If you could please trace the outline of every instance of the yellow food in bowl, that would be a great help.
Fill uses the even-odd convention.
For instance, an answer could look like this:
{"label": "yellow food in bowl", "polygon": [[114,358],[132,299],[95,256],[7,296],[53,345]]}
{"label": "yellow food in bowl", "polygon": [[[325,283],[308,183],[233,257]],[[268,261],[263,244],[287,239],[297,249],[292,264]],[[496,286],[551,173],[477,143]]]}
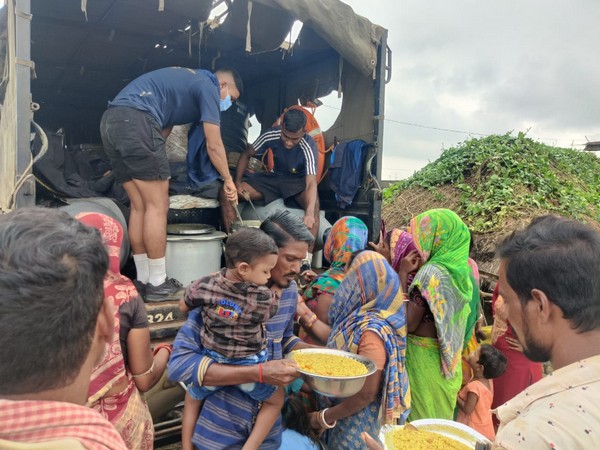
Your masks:
{"label": "yellow food in bowl", "polygon": [[350,358],[337,355],[332,355],[324,353],[292,353],[292,357],[296,362],[301,370],[317,375],[324,376],[348,377],[364,375],[369,372],[367,367],[360,362]]}
{"label": "yellow food in bowl", "polygon": [[429,430],[433,431],[437,431],[438,433],[449,434],[453,435],[468,441],[473,439],[472,435],[458,428],[439,424],[433,424],[429,425],[419,425],[419,430],[423,430],[425,431]]}
{"label": "yellow food in bowl", "polygon": [[396,450],[471,450],[469,447],[448,437],[433,432],[421,430],[403,429],[397,429],[392,432],[392,446],[389,441],[389,435],[386,436],[386,443],[389,448]]}

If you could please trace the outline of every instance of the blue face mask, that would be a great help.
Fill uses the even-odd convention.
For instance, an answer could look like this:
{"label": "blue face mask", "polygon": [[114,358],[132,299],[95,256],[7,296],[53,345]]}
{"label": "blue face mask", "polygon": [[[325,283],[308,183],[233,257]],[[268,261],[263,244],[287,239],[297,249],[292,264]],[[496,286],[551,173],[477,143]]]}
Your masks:
{"label": "blue face mask", "polygon": [[225,98],[220,100],[220,111],[225,111],[232,106],[233,101],[232,103],[231,96],[229,95],[228,94]]}

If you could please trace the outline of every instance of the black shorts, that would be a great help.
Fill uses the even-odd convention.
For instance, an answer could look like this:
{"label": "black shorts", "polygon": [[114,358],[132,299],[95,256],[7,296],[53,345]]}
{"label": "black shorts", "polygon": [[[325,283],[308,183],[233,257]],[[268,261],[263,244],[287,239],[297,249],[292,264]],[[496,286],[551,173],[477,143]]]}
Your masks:
{"label": "black shorts", "polygon": [[210,182],[204,184],[198,187],[189,187],[190,195],[210,199],[217,199],[221,188],[223,186],[223,182],[219,179],[217,179]]}
{"label": "black shorts", "polygon": [[161,128],[154,117],[147,113],[130,107],[116,106],[106,110],[102,117],[100,128],[104,149],[111,163],[117,182],[122,183],[135,179],[147,181],[166,180],[170,179],[170,169],[165,147],[165,140],[161,133]]}
{"label": "black shorts", "polygon": [[263,194],[264,198],[264,205],[268,204],[279,198],[286,199],[297,195],[305,191],[306,187],[306,176],[284,176],[262,173],[250,174],[244,181],[257,191]]}

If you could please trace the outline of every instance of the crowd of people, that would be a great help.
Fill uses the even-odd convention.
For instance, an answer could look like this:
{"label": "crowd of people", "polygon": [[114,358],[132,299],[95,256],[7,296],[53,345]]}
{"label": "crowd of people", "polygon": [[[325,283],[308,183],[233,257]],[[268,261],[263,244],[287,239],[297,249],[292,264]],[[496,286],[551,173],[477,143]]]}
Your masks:
{"label": "crowd of people", "polygon": [[[183,448],[302,449],[381,449],[380,427],[425,418],[456,420],[480,432],[500,449],[537,448],[597,448],[600,407],[595,399],[600,389],[600,234],[582,223],[554,216],[543,216],[499,243],[499,280],[494,297],[495,319],[491,343],[473,346],[475,270],[469,260],[470,232],[458,215],[447,209],[430,210],[415,216],[404,230],[384,231],[378,244],[368,243],[366,226],[354,217],[339,218],[325,242],[325,255],[331,267],[320,275],[306,274],[311,280],[301,293],[297,284],[301,264],[314,237],[301,218],[282,210],[265,219],[259,229],[236,231],[226,243],[226,268],[188,286],[180,306],[191,311],[174,344],[151,347],[147,320],[134,284],[119,272],[119,251],[124,231],[116,221],[101,214],[85,213],[73,218],[61,211],[33,207],[0,215],[0,333],[2,337],[0,377],[0,448],[141,449],[153,447],[153,426],[143,394],[157,382],[167,366],[170,379],[184,382],[188,390],[184,411]],[[369,358],[377,368],[357,394],[341,399],[315,394],[303,384],[294,361],[285,357],[292,350],[325,346]],[[540,363],[549,360],[554,373],[542,378]]]}
{"label": "crowd of people", "polygon": [[[138,279],[132,281],[120,273],[119,259],[125,231],[117,221],[100,213],[83,213],[74,218],[62,211],[39,208],[20,209],[0,216],[0,449],[153,449],[154,441],[152,418],[143,394],[167,375],[187,387],[182,428],[182,449],[381,449],[381,426],[427,419],[455,420],[481,433],[500,449],[600,449],[600,405],[594,400],[600,392],[600,233],[584,224],[554,216],[539,217],[498,244],[499,278],[493,298],[494,322],[490,344],[477,344],[481,309],[478,266],[470,257],[473,239],[464,221],[450,209],[433,209],[414,216],[405,228],[382,229],[378,243],[368,242],[368,227],[356,217],[342,217],[334,224],[323,246],[329,268],[319,275],[300,269],[311,258],[320,221],[317,190],[318,156],[315,142],[306,131],[306,114],[293,108],[283,114],[280,125],[265,131],[240,157],[234,179],[230,172],[219,128],[220,116],[243,92],[242,78],[232,69],[209,71],[172,67],[149,72],[132,81],[110,102],[100,124],[102,140],[117,180],[123,184],[131,202],[128,231]],[[228,235],[225,251],[226,268],[184,286],[166,275],[165,255],[169,168],[164,144],[173,126],[194,122],[189,138],[188,174],[194,193],[220,199],[223,225],[229,234],[238,200],[294,199],[305,211],[302,219],[283,209],[264,219],[259,229],[242,229]],[[314,393],[303,381],[289,352],[309,348],[335,349],[368,358],[375,368],[358,392],[344,399]],[[180,309],[189,313],[173,344],[152,346],[143,296],[146,302],[180,298]],[[250,175],[245,171],[252,156],[272,159],[268,173]],[[550,361],[554,374],[542,378],[541,362]]]}

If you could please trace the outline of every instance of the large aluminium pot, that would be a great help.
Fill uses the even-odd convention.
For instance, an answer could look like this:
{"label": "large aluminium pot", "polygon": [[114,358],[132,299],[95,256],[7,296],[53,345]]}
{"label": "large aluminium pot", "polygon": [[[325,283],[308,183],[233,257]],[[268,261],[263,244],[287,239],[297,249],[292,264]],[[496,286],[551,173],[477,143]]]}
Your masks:
{"label": "large aluminium pot", "polygon": [[[218,271],[221,265],[223,242],[227,235],[223,232],[198,229],[198,224],[189,224],[189,230],[185,230],[186,224],[177,224],[177,234],[167,234],[166,261],[167,276],[179,280],[184,286],[201,277]],[[196,229],[197,234],[191,234]]]}

